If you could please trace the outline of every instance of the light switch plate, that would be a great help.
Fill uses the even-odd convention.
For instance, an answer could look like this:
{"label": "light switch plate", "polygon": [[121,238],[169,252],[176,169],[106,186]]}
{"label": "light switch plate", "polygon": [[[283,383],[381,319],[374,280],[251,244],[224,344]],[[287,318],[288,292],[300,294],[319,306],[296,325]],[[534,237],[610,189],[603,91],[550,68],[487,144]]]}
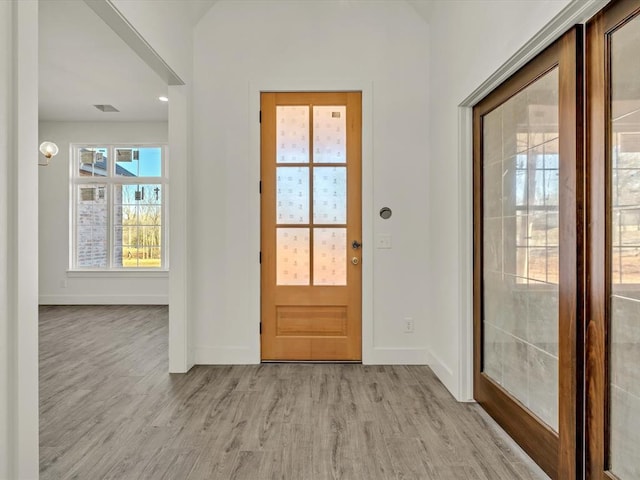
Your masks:
{"label": "light switch plate", "polygon": [[376,238],[376,245],[378,249],[391,249],[392,247],[392,239],[391,235],[387,234],[378,234]]}

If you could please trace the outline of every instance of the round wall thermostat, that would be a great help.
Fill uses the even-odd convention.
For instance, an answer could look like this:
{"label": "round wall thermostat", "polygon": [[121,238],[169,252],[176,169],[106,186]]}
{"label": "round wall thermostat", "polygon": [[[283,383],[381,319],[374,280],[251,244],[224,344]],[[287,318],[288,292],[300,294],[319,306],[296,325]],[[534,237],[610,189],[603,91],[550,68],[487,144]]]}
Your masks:
{"label": "round wall thermostat", "polygon": [[379,213],[381,218],[387,220],[385,219],[389,219],[392,215],[392,211],[391,209],[387,207],[382,207]]}

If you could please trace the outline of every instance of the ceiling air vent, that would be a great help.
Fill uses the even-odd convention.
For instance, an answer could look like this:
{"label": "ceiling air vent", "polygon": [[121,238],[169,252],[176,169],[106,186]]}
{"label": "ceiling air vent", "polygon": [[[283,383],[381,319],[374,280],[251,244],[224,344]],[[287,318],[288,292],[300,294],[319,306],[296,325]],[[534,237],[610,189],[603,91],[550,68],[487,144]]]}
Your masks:
{"label": "ceiling air vent", "polygon": [[113,106],[111,105],[94,105],[94,107],[101,111],[105,113],[115,112],[119,112],[120,111]]}

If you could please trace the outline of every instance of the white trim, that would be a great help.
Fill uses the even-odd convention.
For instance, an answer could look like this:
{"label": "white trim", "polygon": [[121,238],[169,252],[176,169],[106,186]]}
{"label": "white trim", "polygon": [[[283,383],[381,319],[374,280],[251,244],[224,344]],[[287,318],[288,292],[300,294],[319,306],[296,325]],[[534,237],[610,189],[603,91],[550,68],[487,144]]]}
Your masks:
{"label": "white trim", "polygon": [[39,295],[39,305],[169,305],[169,295],[94,295],[96,294],[86,295],[77,294],[73,295]]}
{"label": "white trim", "polygon": [[611,0],[573,0],[536,34],[528,41],[493,74],[460,103],[460,107],[472,107],[532,59],[566,32],[574,25],[584,23],[608,4]]}
{"label": "white trim", "polygon": [[[459,137],[458,154],[459,162],[458,166],[460,178],[458,187],[459,205],[459,235],[458,240],[459,256],[459,263],[458,286],[460,294],[459,317],[459,331],[458,346],[460,354],[459,359],[458,392],[457,399],[464,402],[473,398],[473,232],[473,126],[473,112],[472,108],[459,107],[458,112],[458,125]],[[453,375],[452,371],[442,364],[449,372],[449,375]],[[444,378],[437,374],[440,379]]]}
{"label": "white trim", "polygon": [[169,270],[143,270],[137,269],[125,270],[119,269],[117,270],[69,270],[65,273],[67,278],[124,278],[130,279],[141,278],[169,278]]}
{"label": "white trim", "polygon": [[370,351],[366,362],[363,361],[363,364],[372,365],[430,365],[431,356],[426,348],[387,348],[375,347]]}
{"label": "white trim", "polygon": [[[451,392],[455,392],[455,388],[459,379],[454,373],[454,371],[436,355],[431,352],[429,366],[434,373],[446,388]],[[459,396],[455,400],[462,401],[469,401],[469,400]]]}
{"label": "white trim", "polygon": [[260,351],[256,352],[254,348],[250,347],[213,346],[211,347],[197,347],[195,350],[195,363],[199,365],[223,365],[246,364],[260,364]]}
{"label": "white trim", "polygon": [[[205,365],[228,364],[259,364],[261,360],[260,357],[260,352],[250,347],[239,347],[213,346],[211,347],[199,347],[195,349],[195,360],[196,364]],[[363,362],[363,364],[376,365],[430,365],[431,356],[426,348],[373,348],[369,353],[368,362]],[[450,370],[447,369],[449,375],[452,375]]]}
{"label": "white trim", "polygon": [[458,195],[459,205],[459,234],[458,249],[461,262],[459,272],[460,306],[458,335],[459,367],[457,382],[445,380],[446,375],[439,377],[452,392],[457,392],[456,399],[463,401],[473,398],[473,294],[472,290],[473,266],[472,181],[472,167],[473,163],[472,152],[473,141],[472,120],[472,107],[573,26],[585,22],[608,4],[610,0],[573,0],[493,74],[459,104],[458,123],[458,161],[459,183]]}
{"label": "white trim", "polygon": [[367,82],[362,88],[362,179],[362,232],[363,238],[362,261],[361,265],[362,269],[362,360],[364,364],[374,363],[375,350],[374,327],[375,323],[374,300],[374,224],[376,216],[374,198],[374,172],[375,158],[373,152],[373,121],[374,87],[373,82]]}
{"label": "white trim", "polygon": [[169,240],[165,257],[171,269],[169,277],[169,372],[174,373],[185,373],[194,365],[192,349],[189,300],[189,271],[190,259],[189,236],[190,216],[189,212],[190,192],[189,184],[190,158],[190,86],[169,86],[169,145],[165,173],[171,168],[171,189],[166,210],[172,219],[166,232]]}
{"label": "white trim", "polygon": [[9,275],[13,280],[11,302],[13,348],[10,362],[13,372],[10,409],[13,419],[12,429],[11,478],[22,479],[37,479],[39,459],[38,360],[38,320],[37,297],[38,275],[38,62],[38,1],[13,1],[13,52],[14,70],[6,75],[12,77],[14,154],[10,174],[13,185],[10,191],[10,220],[13,226],[11,234]]}
{"label": "white trim", "polygon": [[360,79],[342,80],[320,80],[258,79],[249,83],[249,108],[248,117],[250,121],[249,135],[250,159],[248,182],[250,191],[255,193],[250,200],[249,237],[251,248],[255,255],[247,255],[248,267],[250,274],[248,298],[250,305],[250,314],[256,334],[250,348],[252,352],[257,352],[258,362],[260,358],[260,337],[259,333],[260,313],[260,266],[256,260],[260,247],[260,196],[258,192],[258,183],[260,179],[260,128],[259,117],[261,92],[330,91],[362,91],[362,242],[366,247],[362,251],[362,267],[363,271],[362,290],[362,363],[376,363],[373,338],[374,317],[373,302],[373,221],[374,217],[373,204],[373,96],[374,86],[372,81]]}

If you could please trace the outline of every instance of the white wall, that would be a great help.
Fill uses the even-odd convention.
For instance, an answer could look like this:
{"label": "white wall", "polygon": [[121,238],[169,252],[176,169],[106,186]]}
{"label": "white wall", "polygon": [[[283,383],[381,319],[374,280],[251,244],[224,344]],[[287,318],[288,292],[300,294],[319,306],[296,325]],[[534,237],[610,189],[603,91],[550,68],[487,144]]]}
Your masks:
{"label": "white wall", "polygon": [[[194,50],[193,161],[192,165],[190,249],[193,260],[190,289],[197,363],[259,362],[259,196],[257,190],[259,171],[258,99],[260,89],[347,88],[351,85],[364,86],[364,245],[365,299],[363,325],[366,336],[363,355],[366,361],[385,363],[427,363],[428,305],[425,296],[431,285],[429,279],[427,213],[430,208],[427,200],[428,100],[429,83],[428,72],[429,38],[427,25],[406,2],[343,2],[223,1],[215,5],[196,27]],[[393,235],[393,250],[375,250],[371,242],[377,232]],[[402,318],[414,318],[415,334],[402,333]],[[393,218],[384,222],[375,213],[383,206],[392,207]]]}
{"label": "white wall", "polygon": [[111,0],[111,2],[170,67],[187,83],[191,80],[192,64],[191,48],[192,44],[192,20],[191,15],[192,7],[181,0],[167,0],[150,2],[146,0]]}
{"label": "white wall", "polygon": [[38,370],[37,291],[34,287],[37,283],[37,201],[33,193],[37,186],[37,135],[37,39],[38,17],[37,1],[0,2],[0,428],[0,479],[34,479],[38,477]]}
{"label": "white wall", "polygon": [[429,226],[430,235],[428,262],[432,288],[428,292],[428,301],[430,306],[429,347],[434,359],[434,369],[448,389],[459,399],[467,400],[470,394],[461,384],[463,346],[459,345],[459,316],[467,314],[460,309],[460,301],[465,293],[459,282],[460,269],[469,269],[470,264],[460,263],[458,245],[460,238],[459,221],[467,206],[459,204],[457,192],[461,188],[458,161],[459,132],[458,123],[458,106],[467,97],[561,10],[568,4],[568,0],[511,1],[497,0],[479,0],[475,1],[447,0],[433,2],[431,12],[431,42],[439,47],[432,50],[430,68],[431,109],[430,114],[431,137],[428,187],[430,211]]}
{"label": "white wall", "polygon": [[[40,257],[39,300],[41,304],[168,304],[168,274],[164,272],[145,272],[69,273],[69,201],[70,143],[168,143],[167,122],[140,123],[136,122],[40,122],[40,141],[48,140],[56,143],[60,149],[59,154],[51,160],[49,166],[39,168],[39,239]],[[169,184],[169,196],[173,192]],[[169,178],[171,166],[169,157]]]}

